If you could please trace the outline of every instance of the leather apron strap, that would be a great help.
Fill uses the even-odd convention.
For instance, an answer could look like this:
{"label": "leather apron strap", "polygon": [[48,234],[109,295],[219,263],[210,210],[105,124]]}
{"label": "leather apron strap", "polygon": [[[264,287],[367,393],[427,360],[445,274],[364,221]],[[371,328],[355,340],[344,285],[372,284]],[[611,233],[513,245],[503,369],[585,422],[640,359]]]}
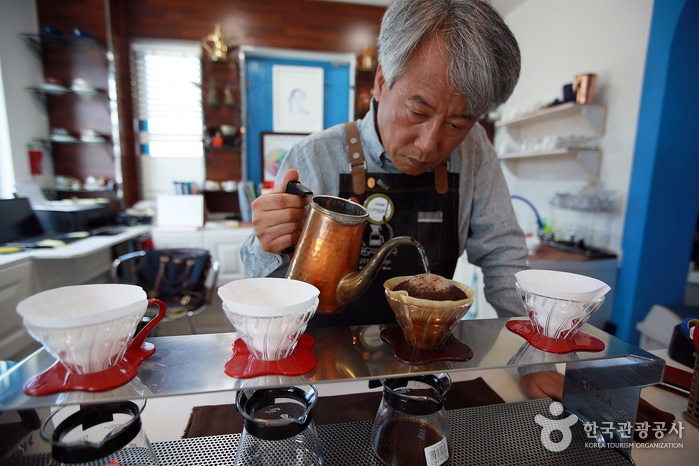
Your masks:
{"label": "leather apron strap", "polygon": [[364,194],[366,187],[366,164],[361,146],[357,124],[356,122],[349,122],[345,124],[346,135],[350,160],[350,170],[352,177],[352,181],[353,191],[358,195]]}
{"label": "leather apron strap", "polygon": [[438,194],[446,194],[448,190],[448,166],[446,162],[434,167],[434,173],[435,189]]}
{"label": "leather apron strap", "polygon": [[[356,122],[349,122],[345,124],[346,135],[350,160],[350,168],[353,190],[356,195],[363,195],[366,189],[366,164],[361,146],[357,124]],[[434,179],[436,192],[440,194],[446,194],[448,191],[448,164],[445,162],[434,168]]]}

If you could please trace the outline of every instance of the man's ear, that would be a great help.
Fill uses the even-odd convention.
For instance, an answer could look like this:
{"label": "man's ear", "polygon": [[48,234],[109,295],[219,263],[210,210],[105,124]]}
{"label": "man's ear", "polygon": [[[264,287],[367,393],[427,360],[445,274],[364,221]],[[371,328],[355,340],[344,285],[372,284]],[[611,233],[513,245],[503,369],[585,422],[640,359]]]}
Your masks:
{"label": "man's ear", "polygon": [[378,102],[381,96],[382,90],[387,89],[387,82],[386,82],[381,64],[378,64],[375,75],[374,84],[374,93],[373,98]]}

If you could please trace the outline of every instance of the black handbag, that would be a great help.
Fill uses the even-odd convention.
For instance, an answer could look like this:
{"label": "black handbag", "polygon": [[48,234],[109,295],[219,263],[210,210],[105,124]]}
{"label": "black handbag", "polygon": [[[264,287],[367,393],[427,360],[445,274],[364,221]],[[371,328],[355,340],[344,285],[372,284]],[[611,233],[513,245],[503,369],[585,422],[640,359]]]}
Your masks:
{"label": "black handbag", "polygon": [[157,298],[163,301],[168,308],[168,314],[177,310],[181,312],[197,309],[205,302],[207,289],[206,284],[207,274],[210,258],[209,251],[205,249],[189,248],[180,248],[176,249],[166,249],[148,250],[142,259],[141,266],[138,273],[140,283],[147,293],[149,298]]}

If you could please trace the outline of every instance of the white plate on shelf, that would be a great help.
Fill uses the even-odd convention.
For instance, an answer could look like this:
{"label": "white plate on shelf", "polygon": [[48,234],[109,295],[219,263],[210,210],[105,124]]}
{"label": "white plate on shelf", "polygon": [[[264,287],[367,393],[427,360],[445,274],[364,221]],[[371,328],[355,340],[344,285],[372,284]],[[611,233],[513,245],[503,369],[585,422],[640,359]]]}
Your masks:
{"label": "white plate on shelf", "polygon": [[78,141],[75,137],[66,135],[51,135],[51,141],[58,142],[74,142]]}
{"label": "white plate on shelf", "polygon": [[71,89],[74,93],[78,94],[89,95],[97,94],[97,90],[93,88],[73,87],[71,87]]}
{"label": "white plate on shelf", "polygon": [[106,142],[106,139],[102,137],[98,136],[81,136],[80,140],[83,142],[90,143],[102,143]]}
{"label": "white plate on shelf", "polygon": [[[110,201],[106,198],[74,198],[74,203],[78,205],[89,205],[102,204],[106,204]],[[103,185],[98,187],[85,187],[85,191],[103,191],[106,189]]]}
{"label": "white plate on shelf", "polygon": [[65,87],[60,85],[48,83],[43,83],[39,88],[46,93],[50,94],[54,94],[58,95],[66,93],[69,90]]}

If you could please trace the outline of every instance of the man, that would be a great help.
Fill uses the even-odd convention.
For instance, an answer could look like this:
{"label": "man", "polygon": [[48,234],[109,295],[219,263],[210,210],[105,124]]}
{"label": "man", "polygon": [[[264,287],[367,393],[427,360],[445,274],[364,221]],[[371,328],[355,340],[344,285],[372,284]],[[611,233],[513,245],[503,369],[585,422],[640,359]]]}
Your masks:
{"label": "man", "polygon": [[[353,125],[339,125],[314,134],[297,144],[282,162],[274,191],[255,200],[252,206],[254,233],[240,251],[249,276],[284,276],[290,259],[280,252],[297,243],[306,215],[307,199],[282,192],[289,181],[298,179],[315,194],[329,194],[356,200],[372,211],[384,209],[367,224],[360,265],[364,264],[383,242],[398,235],[410,235],[422,243],[428,255],[430,271],[451,278],[458,258],[465,249],[469,260],[483,269],[486,297],[501,317],[524,314],[514,287],[514,273],[526,267],[527,250],[494,149],[477,121],[481,115],[508,99],[518,79],[521,58],[515,38],[495,10],[486,1],[398,1],[390,4],[382,20],[372,107],[364,118]],[[424,273],[416,251],[402,246],[384,265],[383,270],[366,293],[335,315],[315,315],[312,326],[354,325],[393,322],[394,318],[384,299],[382,284],[388,277]]]}
{"label": "man", "polygon": [[[525,314],[514,286],[514,273],[526,268],[527,248],[513,211],[510,196],[494,150],[478,120],[480,116],[509,99],[519,77],[520,55],[516,40],[497,12],[484,0],[397,0],[388,7],[383,17],[378,42],[378,61],[371,110],[355,124],[339,125],[311,135],[291,149],[281,165],[274,191],[255,200],[252,205],[254,234],[244,243],[240,253],[248,276],[285,276],[290,257],[280,252],[297,243],[307,214],[308,199],[283,192],[288,182],[298,179],[316,194],[329,194],[356,200],[374,212],[382,209],[366,227],[359,265],[365,263],[382,242],[399,235],[409,235],[422,243],[428,255],[430,271],[451,278],[458,258],[465,250],[469,261],[483,269],[486,298],[503,318]],[[386,303],[382,283],[396,275],[410,275],[425,272],[415,250],[399,247],[366,293],[336,314],[315,315],[310,326],[344,326],[395,322],[395,318]],[[531,398],[548,397],[562,399],[563,375],[553,371],[525,374],[520,381],[524,393]]]}

